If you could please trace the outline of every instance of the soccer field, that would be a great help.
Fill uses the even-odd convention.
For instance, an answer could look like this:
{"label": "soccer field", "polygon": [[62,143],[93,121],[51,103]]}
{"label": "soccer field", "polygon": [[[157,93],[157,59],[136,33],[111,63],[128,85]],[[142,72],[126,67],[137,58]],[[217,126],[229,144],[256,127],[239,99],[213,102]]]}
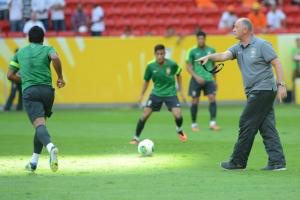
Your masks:
{"label": "soccer field", "polygon": [[295,200],[300,199],[300,107],[289,105],[276,106],[277,125],[282,141],[286,155],[288,171],[268,172],[260,171],[267,163],[267,157],[260,135],[257,135],[256,140],[251,153],[246,171],[224,171],[219,166],[219,162],[228,160],[237,137],[239,116],[242,110],[242,106],[221,106],[218,111],[218,121],[223,130],[219,132],[211,132],[208,128],[208,114],[207,107],[199,107],[199,123],[202,131],[196,133],[190,131],[190,119],[188,109],[184,109],[184,128],[189,137],[189,141],[185,144],[180,142],[175,132],[175,124],[173,118],[165,109],[159,113],[154,113],[146,125],[141,137],[152,139],[155,144],[155,151],[153,157],[140,157],[137,152],[137,146],[128,144],[134,133],[137,120],[142,110],[129,108],[105,109],[56,110],[53,117],[48,122],[48,129],[60,151],[60,164],[58,173],[52,173],[48,166],[48,156],[45,149],[37,171],[34,175],[24,171],[24,166],[31,159],[32,150],[33,130],[25,113],[0,113],[0,200],[21,200],[25,199],[36,200],[51,200],[55,199],[74,200],[100,199],[105,200],[155,200],[169,200],[203,199],[207,200],[232,199]]}

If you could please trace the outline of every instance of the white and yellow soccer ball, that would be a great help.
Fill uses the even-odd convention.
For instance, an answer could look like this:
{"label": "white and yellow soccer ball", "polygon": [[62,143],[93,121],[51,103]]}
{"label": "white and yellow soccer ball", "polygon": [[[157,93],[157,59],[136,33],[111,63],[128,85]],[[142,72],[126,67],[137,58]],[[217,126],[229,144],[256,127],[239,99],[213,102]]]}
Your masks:
{"label": "white and yellow soccer ball", "polygon": [[151,156],[154,150],[154,144],[151,140],[147,139],[142,140],[144,141],[139,142],[138,147],[138,152],[143,156]]}

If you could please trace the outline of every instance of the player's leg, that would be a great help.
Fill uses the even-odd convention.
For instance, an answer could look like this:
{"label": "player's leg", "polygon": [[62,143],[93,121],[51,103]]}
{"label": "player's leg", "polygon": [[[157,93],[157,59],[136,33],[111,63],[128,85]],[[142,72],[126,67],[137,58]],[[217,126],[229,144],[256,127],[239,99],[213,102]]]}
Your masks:
{"label": "player's leg", "polygon": [[199,131],[199,127],[197,121],[198,106],[199,102],[199,97],[192,97],[191,103],[190,114],[191,112],[192,126],[191,124],[192,131]]}
{"label": "player's leg", "polygon": [[19,111],[23,109],[22,96],[22,89],[21,84],[17,84],[17,89],[19,94],[18,97],[18,103],[16,109],[17,110]]}
{"label": "player's leg", "polygon": [[254,140],[255,136],[257,133],[260,126],[263,122],[267,115],[268,115],[272,108],[275,97],[274,91],[253,91],[248,95],[247,99],[247,103],[245,108],[240,118],[239,127],[240,128],[239,133],[238,139],[234,147],[234,149],[229,162],[225,162],[221,163],[221,167],[231,170],[234,169],[242,169],[246,168],[247,163],[248,159]]}
{"label": "player's leg", "polygon": [[152,113],[152,108],[150,107],[145,107],[144,110],[143,114],[139,119],[136,127],[136,131],[134,137],[130,142],[130,144],[138,144],[140,140],[140,136],[147,120],[150,117]]}
{"label": "player's leg", "polygon": [[175,119],[176,129],[176,131],[178,135],[180,140],[183,142],[187,141],[187,135],[184,133],[183,128],[183,118],[181,112],[181,106],[179,100],[177,96],[172,96],[168,97],[164,97],[164,101],[166,105],[167,106],[169,111],[171,111]]}
{"label": "player's leg", "polygon": [[50,155],[50,168],[54,171],[58,170],[58,165],[57,156],[58,150],[52,142],[50,136],[46,127],[46,122],[45,118],[51,116],[51,110],[53,105],[54,99],[54,91],[51,87],[47,86],[32,86],[24,91],[23,97],[25,109],[32,123],[35,128],[34,151],[31,163],[35,162],[37,165],[39,156],[41,152],[41,144],[46,147]]}
{"label": "player's leg", "polygon": [[8,98],[4,107],[4,111],[8,111],[10,110],[13,103],[13,101],[15,97],[17,89],[17,87],[16,83],[12,82],[11,83],[11,89],[10,94]]}
{"label": "player's leg", "polygon": [[210,129],[216,131],[220,130],[216,122],[217,109],[216,98],[216,87],[215,83],[211,81],[212,82],[207,82],[204,87],[204,93],[208,98],[209,105],[210,121],[209,125]]}
{"label": "player's leg", "polygon": [[31,161],[25,166],[26,170],[31,171],[35,171],[37,167],[39,159],[41,153],[43,148],[43,144],[40,141],[37,136],[37,133],[35,132],[33,143],[34,145],[34,150]]}
{"label": "player's leg", "polygon": [[130,144],[138,144],[140,140],[140,136],[143,129],[147,120],[151,115],[153,111],[156,112],[160,111],[160,110],[162,106],[163,102],[162,98],[151,94],[146,103],[146,108],[145,106],[144,111],[142,116],[139,120],[137,124],[135,135],[133,139],[131,140]]}
{"label": "player's leg", "polygon": [[216,121],[217,109],[216,99],[214,94],[209,94],[208,96],[207,94],[209,105],[210,121],[209,126],[211,130],[216,131],[220,130],[219,126],[218,126]]}
{"label": "player's leg", "polygon": [[183,128],[183,118],[181,112],[181,108],[177,107],[173,107],[172,110],[173,115],[175,119],[176,127],[176,131],[178,135],[180,140],[183,142],[187,141],[187,139],[188,139],[186,134],[184,133]]}
{"label": "player's leg", "polygon": [[189,91],[188,95],[191,96],[192,100],[191,101],[190,114],[191,112],[192,126],[191,124],[192,131],[199,131],[199,127],[197,122],[197,118],[198,108],[199,101],[201,89],[200,83],[199,85],[194,79],[191,79],[189,87]]}
{"label": "player's leg", "polygon": [[280,140],[278,132],[276,129],[275,124],[275,117],[274,110],[272,107],[272,109],[267,116],[262,124],[259,129],[261,136],[262,136],[266,151],[267,152],[269,157],[268,164],[267,166],[262,169],[266,170],[286,170],[286,163],[284,154],[282,146]]}

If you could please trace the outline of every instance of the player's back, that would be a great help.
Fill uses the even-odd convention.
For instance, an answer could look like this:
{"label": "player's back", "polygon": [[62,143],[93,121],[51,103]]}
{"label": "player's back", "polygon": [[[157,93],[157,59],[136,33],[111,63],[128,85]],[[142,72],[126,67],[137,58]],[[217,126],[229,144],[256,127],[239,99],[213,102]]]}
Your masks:
{"label": "player's back", "polygon": [[31,44],[19,50],[17,54],[16,55],[16,59],[19,65],[20,70],[20,74],[22,81],[22,86],[23,90],[28,87],[34,85],[52,85],[52,80],[50,67],[50,63],[51,61],[49,57],[49,53],[55,50],[51,47],[42,45],[42,44],[31,43]]}

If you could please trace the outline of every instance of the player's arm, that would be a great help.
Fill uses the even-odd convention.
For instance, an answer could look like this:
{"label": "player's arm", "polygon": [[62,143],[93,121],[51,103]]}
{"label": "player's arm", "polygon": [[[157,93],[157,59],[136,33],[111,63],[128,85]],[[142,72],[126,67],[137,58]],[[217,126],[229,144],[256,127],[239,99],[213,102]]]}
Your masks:
{"label": "player's arm", "polygon": [[195,61],[201,62],[199,63],[203,65],[205,64],[210,60],[214,62],[222,62],[233,59],[233,55],[231,51],[226,51],[222,53],[216,53],[205,56]]}
{"label": "player's arm", "polygon": [[287,95],[286,86],[285,88],[284,81],[284,75],[283,71],[282,66],[278,58],[276,58],[271,61],[271,63],[272,65],[275,70],[276,77],[276,81],[278,85],[278,87],[277,96],[279,101],[282,102],[282,101]]}
{"label": "player's arm", "polygon": [[180,74],[176,75],[176,76],[178,88],[178,90],[184,102],[186,102],[186,98],[185,98],[182,85],[182,78],[181,74]]}
{"label": "player's arm", "polygon": [[193,65],[195,58],[195,56],[192,50],[190,50],[187,55],[186,61],[187,65],[187,70],[190,75],[200,84],[204,84],[205,81],[201,77],[197,75],[193,69]]}
{"label": "player's arm", "polygon": [[152,77],[152,71],[150,65],[147,65],[144,75],[144,82],[142,88],[142,90],[140,95],[139,102],[137,103],[141,104],[143,100],[143,99],[148,87],[149,87],[150,81]]}
{"label": "player's arm", "polygon": [[149,86],[150,82],[150,80],[145,80],[143,85],[142,88],[141,94],[139,100],[139,105],[143,100],[144,96]]}
{"label": "player's arm", "polygon": [[52,62],[58,78],[57,81],[57,87],[60,88],[64,87],[65,86],[65,82],[63,78],[62,68],[60,59],[56,53],[54,52],[53,52],[49,54],[49,56]]}
{"label": "player's arm", "polygon": [[14,56],[10,62],[9,65],[9,70],[7,74],[7,76],[8,80],[12,81],[16,83],[21,83],[21,79],[20,77],[17,73],[19,70],[19,65],[18,60],[16,55],[14,55]]}
{"label": "player's arm", "polygon": [[204,79],[199,76],[195,73],[193,69],[193,65],[191,63],[187,62],[187,70],[190,74],[199,84],[203,84],[205,82]]}
{"label": "player's arm", "polygon": [[12,81],[16,83],[21,83],[21,79],[19,75],[18,75],[16,70],[11,69],[10,68],[7,74],[7,76],[8,80]]}

